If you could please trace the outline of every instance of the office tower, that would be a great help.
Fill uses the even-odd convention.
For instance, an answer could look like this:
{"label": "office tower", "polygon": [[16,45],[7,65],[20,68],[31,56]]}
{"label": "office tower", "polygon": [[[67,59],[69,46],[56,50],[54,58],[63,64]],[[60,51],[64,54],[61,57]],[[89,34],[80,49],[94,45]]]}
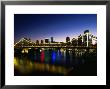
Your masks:
{"label": "office tower", "polygon": [[51,43],[55,42],[53,41],[53,37],[51,37]]}
{"label": "office tower", "polygon": [[88,38],[89,30],[85,30],[84,33],[83,38],[84,42],[84,46],[88,46]]}
{"label": "office tower", "polygon": [[36,44],[39,44],[39,40],[36,40]]}
{"label": "office tower", "polygon": [[92,45],[96,45],[97,43],[97,37],[93,36],[92,39]]}
{"label": "office tower", "polygon": [[81,34],[78,36],[78,46],[82,46],[83,44],[83,39],[82,41],[83,37]]}
{"label": "office tower", "polygon": [[66,37],[66,43],[70,42],[70,37]]}
{"label": "office tower", "polygon": [[90,30],[86,30],[84,31],[83,40],[84,46],[88,46],[87,47],[92,45],[92,34],[88,31]]}
{"label": "office tower", "polygon": [[77,42],[78,44],[77,39],[73,38],[72,41],[71,41],[73,46],[77,46]]}
{"label": "office tower", "polygon": [[43,44],[43,40],[41,40],[41,44]]}
{"label": "office tower", "polygon": [[70,39],[70,37],[66,37],[66,44],[69,45],[71,44]]}
{"label": "office tower", "polygon": [[45,43],[49,43],[49,39],[45,39]]}

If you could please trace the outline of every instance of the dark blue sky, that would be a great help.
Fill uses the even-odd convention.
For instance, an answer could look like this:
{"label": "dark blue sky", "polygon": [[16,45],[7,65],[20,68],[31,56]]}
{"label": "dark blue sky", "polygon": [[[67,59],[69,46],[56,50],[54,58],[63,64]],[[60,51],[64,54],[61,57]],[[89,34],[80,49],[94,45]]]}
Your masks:
{"label": "dark blue sky", "polygon": [[90,29],[89,30],[92,34],[96,36],[97,34],[97,15],[95,14],[15,14],[14,17],[14,38],[16,43],[18,41],[23,37],[31,38],[32,41],[39,40],[47,38],[54,37],[54,41],[63,41],[65,42],[66,37],[69,36],[71,40],[74,37],[76,37],[81,34],[83,34],[84,30]]}

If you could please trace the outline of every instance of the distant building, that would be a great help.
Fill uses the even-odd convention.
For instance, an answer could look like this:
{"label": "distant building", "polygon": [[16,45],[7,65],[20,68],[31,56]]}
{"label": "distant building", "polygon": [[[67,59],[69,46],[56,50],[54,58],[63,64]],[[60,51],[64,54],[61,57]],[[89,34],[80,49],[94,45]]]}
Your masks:
{"label": "distant building", "polygon": [[55,42],[53,41],[53,37],[51,37],[51,43]]}
{"label": "distant building", "polygon": [[89,30],[85,30],[84,33],[85,34],[89,33]]}
{"label": "distant building", "polygon": [[73,38],[71,41],[73,46],[77,46],[77,39]]}
{"label": "distant building", "polygon": [[43,42],[45,41],[41,40],[41,44],[45,43]]}
{"label": "distant building", "polygon": [[92,39],[92,45],[96,45],[97,43],[97,37],[93,36]]}
{"label": "distant building", "polygon": [[39,40],[36,40],[36,44],[39,44]]}
{"label": "distant building", "polygon": [[85,30],[84,33],[83,37],[84,45],[84,46],[88,46],[88,40],[89,30]]}
{"label": "distant building", "polygon": [[78,46],[82,46],[83,44],[83,39],[82,41],[83,37],[81,34],[78,36]]}
{"label": "distant building", "polygon": [[88,47],[89,46],[93,45],[92,44],[92,39],[93,35],[88,31],[90,30],[86,30],[84,31],[83,40],[83,45]]}
{"label": "distant building", "polygon": [[66,37],[66,43],[70,42],[70,37]]}
{"label": "distant building", "polygon": [[49,43],[49,39],[45,39],[45,43]]}
{"label": "distant building", "polygon": [[66,37],[66,44],[69,45],[71,44],[70,39],[70,37]]}

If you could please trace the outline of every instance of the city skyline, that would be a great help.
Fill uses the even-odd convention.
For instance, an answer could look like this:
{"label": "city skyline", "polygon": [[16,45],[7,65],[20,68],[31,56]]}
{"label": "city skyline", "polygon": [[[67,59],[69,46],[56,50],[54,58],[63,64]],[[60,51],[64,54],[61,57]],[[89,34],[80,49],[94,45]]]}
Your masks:
{"label": "city skyline", "polygon": [[15,14],[14,17],[14,27],[15,35],[14,33],[15,42],[19,41],[22,38],[30,38],[35,42],[37,40],[50,39],[50,37],[54,37],[54,41],[59,42],[65,42],[65,37],[69,37],[71,38],[70,41],[73,37],[74,38],[78,37],[81,33],[83,33],[84,30],[90,30],[91,33],[96,36],[97,34],[97,30],[96,32],[97,26],[97,15],[95,14]]}
{"label": "city skyline", "polygon": [[[25,45],[26,46],[25,44],[29,44],[30,42],[30,44],[34,45],[37,44],[35,45],[46,44],[44,43],[49,44],[47,43],[51,44],[51,43],[55,45],[57,43],[63,44],[64,45],[66,43],[66,45],[80,46],[88,46],[86,47],[90,46],[94,46],[92,45],[96,46],[97,44],[97,37],[93,35],[88,31],[90,30],[85,30],[83,34],[81,34],[76,38],[72,38],[72,39],[69,37],[65,37],[65,41],[67,42],[61,42],[62,41],[57,42],[53,40],[55,38],[53,37],[52,37],[40,40],[36,40],[36,42],[33,42],[31,38],[21,38],[17,43],[16,41],[15,46],[18,45],[23,45],[21,46]],[[26,42],[27,42],[29,43],[25,43]]]}
{"label": "city skyline", "polygon": [[[38,40],[41,44],[41,40],[45,41],[45,39],[48,39],[50,43],[51,41],[51,37],[47,38],[46,38]],[[30,38],[22,37],[25,39],[31,40],[31,41],[36,43],[37,40],[33,41],[34,40]],[[70,39],[71,42],[73,38],[75,39],[78,40],[78,36],[75,38],[75,37],[71,38],[68,36]],[[53,40],[53,42],[66,42],[66,38],[65,36],[65,41],[57,41]],[[92,37],[96,37],[96,38],[98,37],[94,36]],[[79,34],[79,36],[80,36],[80,35]],[[53,38],[54,40],[54,37]],[[22,39],[23,38],[21,38],[21,39]],[[45,42],[44,41],[44,43],[45,43]]]}

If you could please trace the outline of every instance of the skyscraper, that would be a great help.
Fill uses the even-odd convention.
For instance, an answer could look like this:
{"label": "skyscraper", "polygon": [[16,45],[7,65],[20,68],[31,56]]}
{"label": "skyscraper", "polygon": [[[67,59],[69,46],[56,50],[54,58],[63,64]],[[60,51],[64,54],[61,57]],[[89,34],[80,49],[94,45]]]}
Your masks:
{"label": "skyscraper", "polygon": [[84,46],[88,46],[87,47],[92,45],[92,34],[88,31],[90,30],[86,30],[84,31],[83,40]]}
{"label": "skyscraper", "polygon": [[36,44],[39,44],[39,40],[36,40]]}
{"label": "skyscraper", "polygon": [[55,42],[53,41],[53,37],[51,37],[51,43]]}
{"label": "skyscraper", "polygon": [[72,44],[70,42],[70,37],[66,37],[66,44],[68,45]]}
{"label": "skyscraper", "polygon": [[92,39],[92,45],[96,45],[97,43],[97,37],[93,36]]}
{"label": "skyscraper", "polygon": [[83,44],[83,40],[82,42],[83,36],[80,34],[78,37],[78,46],[82,46]]}
{"label": "skyscraper", "polygon": [[41,44],[43,44],[43,40],[41,40]]}
{"label": "skyscraper", "polygon": [[72,41],[71,41],[73,46],[77,46],[77,39],[73,38]]}
{"label": "skyscraper", "polygon": [[49,43],[49,39],[45,39],[45,43]]}
{"label": "skyscraper", "polygon": [[70,42],[70,37],[66,37],[66,43]]}

